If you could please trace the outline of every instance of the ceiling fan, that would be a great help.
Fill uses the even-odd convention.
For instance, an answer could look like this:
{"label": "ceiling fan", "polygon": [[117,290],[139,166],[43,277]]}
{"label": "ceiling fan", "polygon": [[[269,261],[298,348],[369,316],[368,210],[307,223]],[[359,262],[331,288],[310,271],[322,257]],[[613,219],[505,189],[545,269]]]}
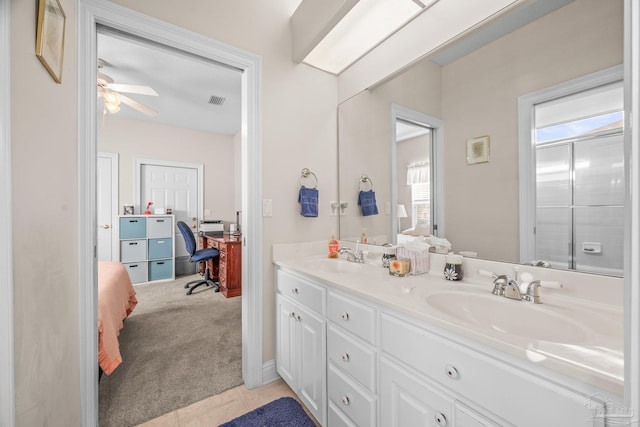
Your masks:
{"label": "ceiling fan", "polygon": [[99,70],[107,63],[102,59],[98,59],[98,66],[97,82],[98,90],[98,97],[102,96],[104,100],[105,115],[107,111],[114,114],[120,110],[120,103],[123,103],[149,116],[157,116],[158,112],[145,105],[122,94],[121,92],[138,94],[143,95],[158,96],[158,94],[152,87],[141,85],[123,84],[115,83],[113,79]]}

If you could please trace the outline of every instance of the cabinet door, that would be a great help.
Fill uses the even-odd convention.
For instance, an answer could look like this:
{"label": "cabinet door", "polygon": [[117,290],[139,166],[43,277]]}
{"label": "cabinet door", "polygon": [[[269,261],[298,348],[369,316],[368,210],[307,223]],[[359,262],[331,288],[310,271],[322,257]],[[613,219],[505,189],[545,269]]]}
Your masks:
{"label": "cabinet door", "polygon": [[280,375],[295,392],[298,388],[295,374],[297,370],[295,366],[296,360],[294,352],[296,348],[295,337],[295,332],[297,324],[295,317],[295,307],[293,303],[279,295],[276,296],[277,305],[276,361],[276,367],[277,371]]}
{"label": "cabinet door", "polygon": [[324,418],[326,411],[326,338],[325,321],[310,311],[305,309],[301,306],[297,306],[295,316],[298,322],[299,334],[298,348],[300,352],[299,375],[299,397],[313,415],[324,425]]}
{"label": "cabinet door", "polygon": [[449,426],[453,425],[451,419],[453,400],[413,374],[397,366],[385,358],[381,358],[380,385],[381,425],[391,427],[402,427]]}

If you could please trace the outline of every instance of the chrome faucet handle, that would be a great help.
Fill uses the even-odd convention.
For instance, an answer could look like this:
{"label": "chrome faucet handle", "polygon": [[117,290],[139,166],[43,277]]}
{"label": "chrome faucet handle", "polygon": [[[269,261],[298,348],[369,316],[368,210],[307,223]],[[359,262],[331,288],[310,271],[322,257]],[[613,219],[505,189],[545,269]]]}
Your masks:
{"label": "chrome faucet handle", "polygon": [[494,287],[491,292],[493,295],[502,296],[504,295],[504,290],[507,283],[508,277],[504,275],[498,275],[490,271],[480,269],[477,271],[479,275],[492,278],[493,279]]}
{"label": "chrome faucet handle", "polygon": [[536,280],[529,283],[526,290],[526,293],[522,295],[522,300],[531,303],[542,304],[542,302],[539,293],[539,287],[554,288],[562,288],[563,286],[560,282],[554,281],[546,281]]}

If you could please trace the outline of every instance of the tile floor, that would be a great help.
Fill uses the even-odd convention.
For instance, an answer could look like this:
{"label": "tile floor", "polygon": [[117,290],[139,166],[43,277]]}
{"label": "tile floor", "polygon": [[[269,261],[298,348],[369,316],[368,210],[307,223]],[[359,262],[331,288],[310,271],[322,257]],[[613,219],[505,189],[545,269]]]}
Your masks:
{"label": "tile floor", "polygon": [[263,386],[249,390],[242,385],[188,406],[166,414],[142,424],[138,427],[182,427],[217,426],[281,397],[297,397],[284,381],[280,379]]}

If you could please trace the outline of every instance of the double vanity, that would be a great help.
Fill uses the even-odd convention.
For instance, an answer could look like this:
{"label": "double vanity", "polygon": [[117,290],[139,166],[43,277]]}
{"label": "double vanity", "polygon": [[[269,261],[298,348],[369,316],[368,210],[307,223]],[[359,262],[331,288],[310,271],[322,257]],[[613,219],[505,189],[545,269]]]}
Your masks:
{"label": "double vanity", "polygon": [[[345,259],[329,259],[311,245],[274,245],[277,288],[276,369],[322,426],[494,426],[570,426],[605,425],[605,416],[623,415],[622,397],[624,390],[622,292],[622,279],[464,258],[465,280],[455,282],[444,280],[444,255],[430,254],[430,273],[416,276],[396,277],[380,266],[380,254],[369,254],[365,263],[350,262]],[[540,288],[540,305],[492,294],[494,279],[477,274],[479,269],[515,277],[514,268],[531,274],[535,280],[556,280],[564,285],[561,289]]]}

